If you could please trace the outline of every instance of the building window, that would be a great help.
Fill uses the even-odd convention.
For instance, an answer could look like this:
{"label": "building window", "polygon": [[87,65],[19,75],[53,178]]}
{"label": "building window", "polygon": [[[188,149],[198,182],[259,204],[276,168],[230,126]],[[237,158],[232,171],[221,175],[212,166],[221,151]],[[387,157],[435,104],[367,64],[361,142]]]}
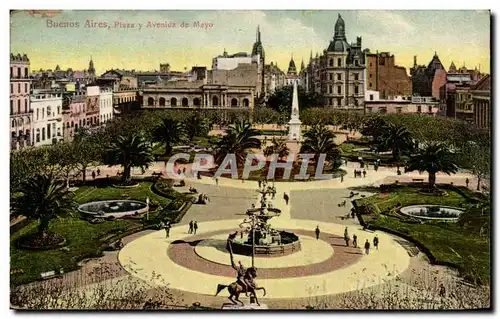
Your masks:
{"label": "building window", "polygon": [[357,73],[352,74],[354,75],[354,79],[355,81],[359,80],[359,74]]}
{"label": "building window", "polygon": [[161,97],[159,100],[159,105],[161,106],[165,106],[166,101],[165,98]]}
{"label": "building window", "polygon": [[380,59],[379,61],[379,65],[385,65],[385,59]]}
{"label": "building window", "polygon": [[148,101],[148,106],[153,106],[154,104],[154,99],[151,97],[149,97],[147,101]]}
{"label": "building window", "polygon": [[359,87],[357,86],[354,87],[354,92],[355,94],[359,94]]}
{"label": "building window", "polygon": [[213,96],[212,101],[212,106],[218,106],[219,104],[219,100],[217,96]]}
{"label": "building window", "polygon": [[42,141],[46,140],[45,139],[45,127],[43,127],[42,130]]}
{"label": "building window", "polygon": [[372,101],[374,100],[374,95],[372,94],[371,93],[369,97],[371,102]]}
{"label": "building window", "polygon": [[28,68],[25,68],[25,78],[28,78],[29,76]]}
{"label": "building window", "polygon": [[372,74],[370,72],[369,77],[370,78],[372,78]]}
{"label": "building window", "polygon": [[337,66],[340,67],[341,67],[342,62],[341,58],[338,58],[337,61]]}
{"label": "building window", "polygon": [[16,125],[16,124],[15,120],[12,120],[12,127],[13,129]]}
{"label": "building window", "polygon": [[36,138],[36,142],[40,142],[40,129],[37,129]]}
{"label": "building window", "polygon": [[182,106],[188,106],[188,99],[187,98],[183,98],[182,101]]}
{"label": "building window", "polygon": [[19,82],[17,87],[18,89],[18,93],[21,93],[21,85]]}
{"label": "building window", "polygon": [[51,125],[49,124],[47,124],[47,138],[48,140],[51,136]]}
{"label": "building window", "polygon": [[57,106],[57,115],[60,115],[60,106]]}
{"label": "building window", "polygon": [[333,74],[331,73],[329,73],[329,80],[332,81],[333,79]]}
{"label": "building window", "polygon": [[25,93],[28,93],[28,85],[29,84],[25,83]]}
{"label": "building window", "polygon": [[333,67],[333,59],[331,59],[333,58],[329,59],[329,66],[332,67]]}
{"label": "building window", "polygon": [[369,83],[369,87],[371,88],[372,87],[372,83]]}
{"label": "building window", "polygon": [[337,85],[337,94],[341,94],[342,92],[340,84],[338,87]]}
{"label": "building window", "polygon": [[372,67],[372,63],[370,61],[369,66]]}
{"label": "building window", "polygon": [[343,74],[339,73],[337,75],[337,80],[340,81],[342,80],[342,75]]}
{"label": "building window", "polygon": [[39,118],[39,110],[37,107],[36,114],[36,119],[38,122]]}
{"label": "building window", "polygon": [[337,106],[341,106],[342,104],[342,98],[337,98]]}
{"label": "building window", "polygon": [[28,113],[28,99],[25,99],[25,113]]}
{"label": "building window", "polygon": [[354,64],[355,66],[359,66],[359,62],[356,58],[356,60],[354,60]]}
{"label": "building window", "polygon": [[200,106],[201,102],[200,104],[200,99],[198,98],[194,98],[193,101],[193,105],[196,106]]}
{"label": "building window", "polygon": [[175,98],[171,98],[171,104],[170,102],[171,106],[177,106],[177,99]]}
{"label": "building window", "polygon": [[21,113],[21,100],[18,100],[17,112],[20,113]]}
{"label": "building window", "polygon": [[10,100],[10,114],[11,114],[15,113],[13,111],[13,100]]}
{"label": "building window", "polygon": [[13,78],[13,67],[10,67],[10,78]]}
{"label": "building window", "polygon": [[10,92],[11,94],[15,92],[13,92],[14,90],[14,85],[12,84],[10,84]]}
{"label": "building window", "polygon": [[244,100],[243,98],[243,106],[245,107],[249,107],[249,100],[245,98]]}
{"label": "building window", "polygon": [[238,106],[238,100],[234,98],[231,100],[231,106]]}

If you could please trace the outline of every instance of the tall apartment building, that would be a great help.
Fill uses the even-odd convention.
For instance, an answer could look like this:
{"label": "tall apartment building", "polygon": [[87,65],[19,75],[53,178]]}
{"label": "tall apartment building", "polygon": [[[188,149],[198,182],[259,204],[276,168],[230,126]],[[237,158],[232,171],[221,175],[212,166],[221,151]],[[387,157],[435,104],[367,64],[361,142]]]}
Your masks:
{"label": "tall apartment building", "polygon": [[316,55],[316,58],[311,59],[307,67],[306,82],[307,90],[319,93],[324,96],[324,105],[338,109],[363,111],[364,99],[365,92],[366,52],[362,50],[362,41],[361,37],[357,37],[356,42],[348,44],[345,33],[345,23],[339,13],[334,29],[334,36],[328,47],[320,56]]}
{"label": "tall apartment building", "polygon": [[33,115],[32,130],[33,141],[32,145],[36,147],[44,145],[49,145],[57,142],[63,139],[63,111],[62,109],[63,93],[58,91],[34,90],[30,96],[30,108]]}
{"label": "tall apartment building", "polygon": [[407,73],[405,67],[395,65],[395,59],[394,55],[387,52],[378,52],[376,53],[367,53],[367,69],[366,76],[367,90],[380,92],[381,99],[387,99],[399,96],[412,96],[412,83],[411,79]]}
{"label": "tall apartment building", "polygon": [[10,120],[11,124],[10,145],[11,150],[18,150],[32,145],[31,131],[32,119],[32,114],[30,111],[30,100],[29,96],[31,88],[31,81],[29,76],[30,72],[30,61],[26,54],[22,56],[19,54],[15,55],[11,54],[10,57]]}

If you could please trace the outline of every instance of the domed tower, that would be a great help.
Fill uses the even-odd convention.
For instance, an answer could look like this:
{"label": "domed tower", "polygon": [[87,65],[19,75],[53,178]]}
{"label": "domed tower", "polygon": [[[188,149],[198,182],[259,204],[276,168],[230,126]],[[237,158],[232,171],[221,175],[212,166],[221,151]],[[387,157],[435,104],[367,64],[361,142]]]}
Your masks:
{"label": "domed tower", "polygon": [[329,47],[328,46],[328,51],[333,52],[346,52],[349,47],[349,43],[348,45],[345,33],[345,23],[340,14],[339,13],[334,29],[334,37],[332,42],[331,40]]}

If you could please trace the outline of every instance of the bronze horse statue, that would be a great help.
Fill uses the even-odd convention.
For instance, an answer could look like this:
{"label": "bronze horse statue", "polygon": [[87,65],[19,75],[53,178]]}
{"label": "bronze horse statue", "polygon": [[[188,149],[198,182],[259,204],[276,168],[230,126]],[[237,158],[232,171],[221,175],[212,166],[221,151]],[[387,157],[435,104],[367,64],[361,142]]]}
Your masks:
{"label": "bronze horse statue", "polygon": [[[230,253],[230,257],[231,263],[232,268],[236,270],[238,276],[236,281],[228,285],[218,284],[217,289],[216,296],[223,290],[227,288],[230,294],[229,299],[233,304],[237,304],[239,302],[244,305],[242,301],[238,300],[241,293],[250,294],[250,299],[254,298],[257,304],[260,305],[257,298],[256,294],[256,290],[264,290],[264,296],[266,295],[266,291],[264,287],[257,287],[255,280],[257,276],[257,270],[254,266],[247,269],[239,262],[239,266],[234,263],[233,253],[231,243],[235,238],[237,234],[237,231],[229,235],[227,243],[227,247]],[[233,301],[233,296],[235,298]]]}
{"label": "bronze horse statue", "polygon": [[253,266],[247,269],[246,275],[248,281],[251,277],[252,287],[244,287],[237,281],[227,285],[218,284],[217,288],[216,297],[223,289],[227,288],[230,295],[228,298],[233,304],[237,304],[238,301],[241,305],[245,304],[239,299],[240,293],[250,293],[250,298],[255,298],[255,302],[259,305],[258,299],[256,295],[256,290],[264,290],[264,296],[266,295],[266,291],[264,287],[256,287],[254,279],[256,276],[256,270]]}

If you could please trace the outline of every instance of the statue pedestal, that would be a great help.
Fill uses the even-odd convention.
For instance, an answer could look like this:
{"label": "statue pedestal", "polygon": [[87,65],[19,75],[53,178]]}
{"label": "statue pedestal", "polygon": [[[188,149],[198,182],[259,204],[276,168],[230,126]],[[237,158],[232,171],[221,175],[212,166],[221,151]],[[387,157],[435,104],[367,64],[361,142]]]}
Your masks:
{"label": "statue pedestal", "polygon": [[288,139],[291,141],[301,141],[301,133],[302,135],[301,128],[301,121],[297,119],[292,118],[289,123],[289,130]]}
{"label": "statue pedestal", "polygon": [[264,304],[261,303],[260,305],[254,304],[256,303],[253,303],[249,304],[242,305],[228,304],[224,304],[221,309],[224,310],[267,310],[268,308],[268,306]]}

